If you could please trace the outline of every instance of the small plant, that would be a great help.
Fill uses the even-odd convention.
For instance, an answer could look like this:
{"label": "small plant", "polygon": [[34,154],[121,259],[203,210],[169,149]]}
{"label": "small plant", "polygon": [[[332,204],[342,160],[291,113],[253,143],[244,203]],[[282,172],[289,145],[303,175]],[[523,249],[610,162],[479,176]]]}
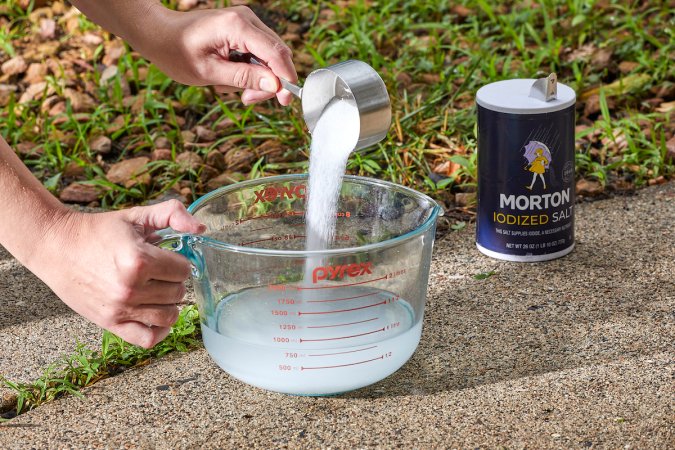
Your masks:
{"label": "small plant", "polygon": [[190,305],[183,308],[169,335],[152,349],[145,349],[129,344],[119,337],[107,331],[103,333],[100,351],[88,349],[84,344],[78,343],[73,354],[64,356],[58,361],[47,367],[42,376],[32,382],[25,383],[11,381],[0,375],[0,382],[15,392],[17,398],[14,410],[4,414],[4,420],[25,412],[67,394],[82,397],[80,390],[100,380],[117,374],[129,368],[144,364],[151,358],[157,358],[174,351],[185,352],[201,346],[199,314],[196,306]]}
{"label": "small plant", "polygon": [[477,280],[484,280],[492,276],[496,275],[497,272],[495,271],[491,271],[487,272],[484,272],[473,275],[473,278]]}
{"label": "small plant", "polygon": [[459,221],[452,224],[450,228],[454,231],[459,231],[464,229],[465,227],[466,229],[466,222],[464,221]]}

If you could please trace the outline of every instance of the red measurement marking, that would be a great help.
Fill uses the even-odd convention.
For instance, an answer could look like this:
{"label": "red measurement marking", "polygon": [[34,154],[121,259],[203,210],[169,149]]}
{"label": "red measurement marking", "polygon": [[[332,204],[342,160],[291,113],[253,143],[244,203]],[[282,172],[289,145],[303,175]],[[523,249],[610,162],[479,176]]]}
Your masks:
{"label": "red measurement marking", "polygon": [[331,338],[311,339],[304,339],[300,338],[299,341],[300,343],[305,342],[310,342],[327,341],[347,339],[357,337],[373,334],[379,332],[384,332],[386,328],[382,328],[370,332],[362,333],[354,335],[347,336],[343,336]]}
{"label": "red measurement marking", "polygon": [[357,324],[370,322],[378,319],[378,317],[374,318],[360,321],[348,323],[338,324],[333,325],[315,326],[308,326],[305,328],[327,328],[345,326]]}
{"label": "red measurement marking", "polygon": [[379,292],[373,292],[371,293],[365,294],[357,296],[344,298],[327,299],[323,300],[308,300],[307,303],[316,303],[331,302],[349,300],[361,298],[371,296],[376,294]]}
{"label": "red measurement marking", "polygon": [[259,231],[267,229],[274,228],[274,226],[269,226],[265,227],[259,228],[248,230],[252,232],[256,231]]}
{"label": "red measurement marking", "polygon": [[344,284],[328,286],[304,287],[299,286],[295,288],[298,290],[308,290],[327,289],[331,289],[340,288],[357,285],[365,284],[370,283],[381,280],[387,279],[386,274],[385,276],[370,280],[362,281],[348,284]]}
{"label": "red measurement marking", "polygon": [[376,358],[347,364],[329,366],[307,367],[301,366],[301,370],[305,370],[326,369],[337,368],[357,365],[375,361],[377,360],[384,359],[384,355],[381,356]]}
{"label": "red measurement marking", "polygon": [[302,235],[286,235],[284,236],[274,236],[269,238],[252,241],[248,242],[241,243],[238,245],[243,246],[258,243],[266,241],[286,241],[299,238],[303,238],[306,236]]}
{"label": "red measurement marking", "polygon": [[265,238],[267,239],[263,239],[247,242],[241,243],[238,245],[243,246],[244,246],[253,244],[261,242],[273,240],[275,238]]}
{"label": "red measurement marking", "polygon": [[261,219],[272,218],[282,218],[290,214],[286,213],[280,212],[278,213],[272,213],[249,217],[245,219],[239,219],[238,222],[241,223],[245,222],[245,221]]}
{"label": "red measurement marking", "polygon": [[373,307],[386,304],[386,300],[375,304],[368,305],[354,308],[339,310],[329,311],[307,312],[298,312],[298,315],[312,315],[327,314],[331,314],[359,310]]}
{"label": "red measurement marking", "polygon": [[271,213],[258,216],[254,216],[235,220],[235,225],[239,225],[245,222],[252,220],[262,219],[269,218],[281,218],[285,216],[303,216],[306,214],[300,211],[296,212],[297,211],[286,211],[284,214],[283,212],[277,213]]}
{"label": "red measurement marking", "polygon": [[350,351],[338,352],[322,354],[308,354],[308,356],[313,357],[332,356],[341,354],[345,354],[361,352],[375,348],[377,348],[377,345],[357,350]]}

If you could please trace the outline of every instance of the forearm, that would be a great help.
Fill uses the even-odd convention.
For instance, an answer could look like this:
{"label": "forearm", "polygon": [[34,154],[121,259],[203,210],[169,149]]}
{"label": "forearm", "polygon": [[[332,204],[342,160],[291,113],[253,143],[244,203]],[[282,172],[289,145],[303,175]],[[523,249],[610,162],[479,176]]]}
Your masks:
{"label": "forearm", "polygon": [[[218,92],[233,92],[243,89],[242,102],[253,103],[269,99],[276,95],[281,105],[288,105],[292,99],[291,93],[280,89],[279,77],[295,83],[297,76],[292,60],[292,52],[275,32],[265,25],[249,8],[244,6],[210,9],[200,9],[184,12],[174,11],[163,6],[159,0],[70,0],[73,4],[94,21],[106,29],[125,39],[132,47],[172,79],[183,84],[201,86],[214,86]],[[266,67],[229,61],[229,53],[233,50],[253,54],[266,63]]]}
{"label": "forearm", "polygon": [[50,193],[43,186],[20,160],[6,142],[0,136],[0,243],[21,262],[30,268],[31,264],[31,257],[36,254],[36,247],[45,237],[50,227],[64,219],[69,211],[63,204]]}
{"label": "forearm", "polygon": [[157,46],[165,39],[163,35],[168,17],[174,12],[163,6],[159,0],[114,0],[110,1],[92,0],[71,0],[71,3],[81,11],[90,19],[106,30],[122,38],[143,55],[150,58],[155,51]]}

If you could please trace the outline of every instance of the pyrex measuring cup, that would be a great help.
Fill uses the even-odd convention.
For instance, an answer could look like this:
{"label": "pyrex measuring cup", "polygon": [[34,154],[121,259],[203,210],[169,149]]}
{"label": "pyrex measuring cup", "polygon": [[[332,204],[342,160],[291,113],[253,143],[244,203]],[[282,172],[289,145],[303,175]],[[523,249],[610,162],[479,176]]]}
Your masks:
{"label": "pyrex measuring cup", "polygon": [[420,338],[436,220],[442,210],[432,199],[413,190],[391,183],[367,178],[348,176],[344,178],[338,206],[336,239],[326,251],[305,252],[304,218],[307,175],[285,175],[249,181],[221,188],[203,197],[190,206],[189,211],[208,227],[205,235],[168,235],[160,246],[181,252],[192,261],[194,286],[202,322],[202,333],[206,349],[217,364],[232,376],[252,385],[278,392],[307,395],[322,395],[344,392],[374,383],[395,372],[412,356]]}
{"label": "pyrex measuring cup", "polygon": [[[391,102],[385,84],[377,72],[367,63],[357,60],[348,60],[330,66],[312,71],[307,77],[302,88],[297,86],[282,78],[281,81],[282,87],[301,99],[304,119],[311,134],[328,103],[335,99],[339,99],[353,103],[358,110],[360,118],[360,131],[355,150],[361,149],[377,143],[386,136],[391,124]],[[265,66],[254,55],[231,51],[229,57],[230,61],[250,63]]]}

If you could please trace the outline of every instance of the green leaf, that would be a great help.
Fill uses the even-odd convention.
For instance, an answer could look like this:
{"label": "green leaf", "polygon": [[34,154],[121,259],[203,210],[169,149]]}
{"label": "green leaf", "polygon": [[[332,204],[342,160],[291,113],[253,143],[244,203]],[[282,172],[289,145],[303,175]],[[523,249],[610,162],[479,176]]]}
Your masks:
{"label": "green leaf", "polygon": [[371,159],[366,159],[365,161],[364,159],[364,164],[376,170],[376,171],[380,171],[382,170],[379,164],[375,161]]}
{"label": "green leaf", "polygon": [[577,14],[573,19],[571,23],[572,27],[576,27],[576,26],[581,24],[581,23],[585,22],[586,18],[586,16],[581,14]]}
{"label": "green leaf", "polygon": [[455,178],[453,177],[449,177],[441,180],[436,183],[436,188],[439,189],[443,189],[450,185],[454,182]]}
{"label": "green leaf", "polygon": [[475,274],[473,277],[474,279],[479,280],[483,280],[488,278],[496,274],[496,272],[494,271],[488,271],[490,272],[486,272]]}
{"label": "green leaf", "polygon": [[459,165],[463,167],[468,169],[471,165],[470,161],[466,158],[462,156],[458,155],[454,155],[449,158],[449,159]]}
{"label": "green leaf", "polygon": [[466,222],[462,221],[460,221],[451,225],[451,229],[455,231],[459,231],[465,228],[466,226]]}
{"label": "green leaf", "polygon": [[62,174],[61,173],[57,173],[57,174],[50,177],[46,180],[45,180],[43,184],[48,190],[52,192],[56,192],[58,188],[59,182]]}

